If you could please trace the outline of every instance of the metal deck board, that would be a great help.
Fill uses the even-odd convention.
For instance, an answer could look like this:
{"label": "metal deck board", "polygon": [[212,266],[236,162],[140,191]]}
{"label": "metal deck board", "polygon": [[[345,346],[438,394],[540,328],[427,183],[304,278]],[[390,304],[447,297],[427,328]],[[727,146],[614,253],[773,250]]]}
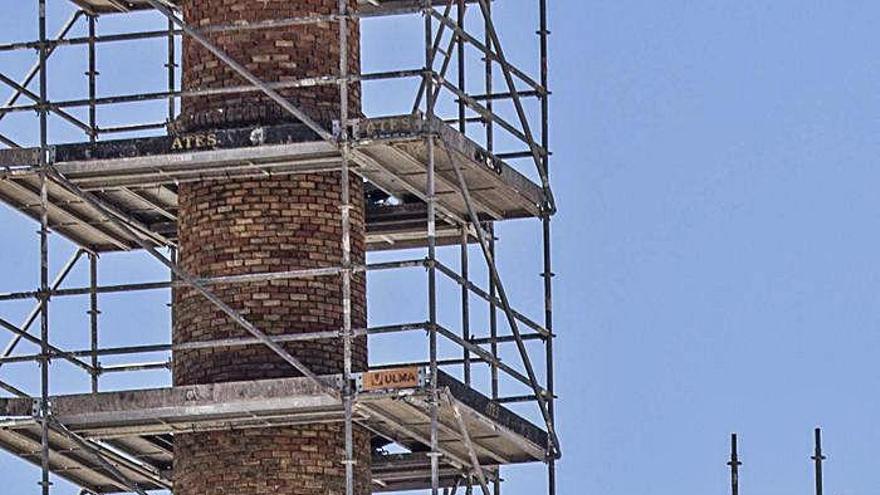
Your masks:
{"label": "metal deck board", "polygon": [[[117,493],[130,491],[115,476],[97,462],[92,454],[86,451],[59,431],[51,428],[49,437],[50,453],[49,459],[51,472],[81,487],[86,488],[96,493]],[[41,462],[40,451],[41,426],[35,420],[0,422],[0,448],[32,464],[39,466]],[[170,489],[172,485],[169,473],[162,473],[157,467],[139,460],[130,454],[103,444],[93,442],[94,446],[101,450],[108,460],[129,479],[145,489],[150,490]]]}
{"label": "metal deck board", "polygon": [[[53,146],[52,152],[57,170],[81,187],[115,208],[115,215],[136,223],[139,233],[163,245],[176,243],[177,187],[181,182],[286,175],[339,170],[341,158],[337,146],[321,140],[303,125],[292,124],[279,126],[244,128],[189,135],[167,136]],[[427,121],[417,115],[364,119],[357,124],[353,171],[363,176],[372,188],[395,200],[389,202],[369,190],[366,195],[368,248],[376,250],[424,246],[426,233],[425,199],[427,160],[424,137]],[[462,169],[479,215],[489,220],[540,216],[543,194],[540,187],[502,161],[496,159],[449,126],[435,120],[436,131],[441,135],[435,157],[439,214],[438,233],[440,244],[460,241],[458,225],[468,217],[450,158]],[[51,209],[49,219],[54,230],[80,246],[99,251],[136,249],[138,243],[99,212],[53,181],[49,183]],[[31,150],[0,150],[0,166],[14,167],[14,172],[0,173],[0,200],[34,218],[39,218],[39,205],[36,154]]]}
{"label": "metal deck board", "polygon": [[[321,422],[340,422],[343,418],[341,401],[323,394],[312,381],[301,378],[292,378],[52,397],[54,417],[72,431],[101,448],[134,481],[148,489],[165,489],[171,486],[173,463],[173,435],[178,432],[206,431],[269,427]],[[374,484],[376,492],[421,489],[430,487],[430,466],[427,455],[430,430],[428,398],[429,386],[422,370],[418,387],[374,392],[362,392],[356,406],[355,421],[387,441],[393,441],[413,452],[401,454],[374,451]],[[547,438],[544,431],[446,374],[440,374],[440,390],[448,390],[461,412],[478,456],[491,479],[501,464],[542,461]],[[94,458],[61,432],[53,430],[50,438],[52,471],[57,475],[98,493],[126,491]],[[32,399],[0,399],[0,416],[10,418],[0,423],[0,447],[29,462],[39,462],[39,424],[32,417]],[[447,405],[440,409],[440,450],[444,454],[441,475],[443,486],[451,486],[461,472],[469,467],[469,455],[451,408]],[[338,386],[339,375],[322,377],[326,384]]]}

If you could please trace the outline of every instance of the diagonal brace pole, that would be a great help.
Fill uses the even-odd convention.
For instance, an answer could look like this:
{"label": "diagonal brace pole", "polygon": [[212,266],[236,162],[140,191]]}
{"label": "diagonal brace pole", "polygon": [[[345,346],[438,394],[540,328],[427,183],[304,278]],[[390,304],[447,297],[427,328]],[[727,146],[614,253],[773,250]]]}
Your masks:
{"label": "diagonal brace pole", "polygon": [[[83,249],[78,249],[68,261],[56,277],[51,286],[52,291],[57,290],[72,270],[78,261],[84,253]],[[42,307],[41,303],[37,303],[28,315],[21,327],[24,332],[28,332],[31,326],[36,320]],[[10,339],[2,353],[3,358],[9,357],[23,338],[21,335],[17,334]]]}
{"label": "diagonal brace pole", "polygon": [[[41,105],[40,96],[6,76],[0,73],[0,81],[16,91],[18,95],[23,95],[35,102]],[[82,130],[87,134],[93,133],[91,127],[66,111],[60,108],[50,109],[59,116],[81,130]]]}
{"label": "diagonal brace pole", "polygon": [[202,33],[188,25],[185,21],[179,18],[168,8],[166,4],[157,0],[144,0],[172,22],[181,28],[184,32],[249,82],[260,89],[265,94],[315,132],[324,140],[333,141],[333,135],[274,89],[206,38]]}
{"label": "diagonal brace pole", "polygon": [[[439,51],[446,24],[441,23],[436,34],[431,48],[432,54],[431,59],[434,60],[438,51]],[[422,78],[413,107],[412,113],[416,113],[421,104],[422,99],[424,95],[426,87],[426,79]],[[458,38],[454,34],[450,46],[444,54],[445,58],[444,65],[444,69],[447,67],[451,56],[451,45]],[[453,4],[453,0],[448,0],[443,15],[443,19],[449,19],[450,17]],[[427,70],[433,70],[433,67],[428,67]],[[440,72],[445,75],[445,70]]]}
{"label": "diagonal brace pole", "polygon": [[443,394],[444,400],[452,410],[461,433],[463,441],[468,451],[473,470],[482,489],[483,495],[490,495],[488,485],[480,462],[478,458],[458,404],[452,396],[450,391],[446,389]]}
{"label": "diagonal brace pole", "polygon": [[[33,344],[38,345],[42,345],[42,339],[33,336],[4,319],[0,318],[0,326],[6,329],[12,333],[24,339]],[[93,369],[90,365],[80,360],[73,356],[68,352],[64,351],[57,347],[52,345],[48,345],[48,349],[52,352],[52,354],[63,358],[73,364],[91,373]]]}
{"label": "diagonal brace pole", "polygon": [[476,211],[464,176],[460,166],[454,159],[451,151],[452,147],[444,140],[444,148],[460,185],[462,196],[472,223],[477,233],[477,237],[487,263],[491,277],[495,283],[502,306],[512,332],[515,338],[517,347],[532,388],[534,392],[551,440],[552,448],[556,457],[561,455],[558,439],[546,399],[539,384],[517,323],[516,317],[511,307],[488,244],[484,230],[480,226],[480,220]]}
{"label": "diagonal brace pole", "polygon": [[324,384],[314,372],[284,349],[281,345],[267,335],[218,297],[194,276],[164,256],[151,244],[140,236],[124,222],[109,213],[108,209],[104,203],[93,195],[83,190],[59,172],[54,167],[50,166],[49,173],[56,181],[93,208],[106,215],[109,220],[129,236],[149,254],[172,271],[177,277],[181,281],[194,289],[252,335],[305,376],[315,383],[321,391],[334,398],[340,398],[337,390]]}
{"label": "diagonal brace pole", "polygon": [[[80,9],[69,18],[56,35],[56,40],[63,40],[74,26],[83,13]],[[20,84],[23,87],[27,88],[30,84],[39,73],[41,65],[38,60],[32,66]],[[15,104],[22,95],[22,91],[16,90],[7,100],[2,107],[9,107]],[[54,52],[58,45],[53,45],[47,50],[47,58]],[[0,121],[8,114],[6,113],[0,113]]]}
{"label": "diagonal brace pole", "polygon": [[41,421],[48,422],[54,430],[58,431],[73,442],[80,448],[92,455],[97,462],[114,477],[126,486],[132,491],[141,495],[148,495],[138,484],[127,478],[117,467],[107,460],[97,448],[92,443],[69,430],[67,427],[52,417],[40,418]]}
{"label": "diagonal brace pole", "polygon": [[528,138],[526,143],[529,147],[536,165],[546,195],[547,205],[551,213],[556,209],[554,197],[550,186],[548,173],[544,166],[539,147],[533,136],[520,96],[514,81],[498,35],[491,20],[491,14],[486,0],[477,0],[486,22],[486,29],[495,49],[497,58],[500,63],[508,90],[513,98],[516,111],[521,122],[523,132]]}

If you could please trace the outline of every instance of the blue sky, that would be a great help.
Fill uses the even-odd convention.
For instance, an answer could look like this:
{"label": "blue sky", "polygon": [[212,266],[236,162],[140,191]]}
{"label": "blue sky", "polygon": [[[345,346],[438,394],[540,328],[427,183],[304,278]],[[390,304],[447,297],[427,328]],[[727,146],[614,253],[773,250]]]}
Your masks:
{"label": "blue sky", "polygon": [[[560,212],[554,221],[560,429],[566,453],[560,467],[560,493],[632,494],[727,493],[726,455],[729,432],[740,432],[743,492],[793,495],[811,490],[811,430],[820,424],[825,430],[827,493],[838,495],[875,492],[880,486],[874,448],[878,443],[878,325],[880,196],[876,193],[880,172],[873,164],[880,151],[880,60],[875,54],[880,8],[875,2],[735,1],[555,1],[551,1],[554,181]],[[535,221],[500,226],[500,263],[515,304],[529,315],[540,317],[538,230]],[[107,344],[167,340],[166,294],[144,297],[105,298],[104,333]],[[1,291],[29,288],[37,281],[34,225],[8,209],[2,209]],[[161,46],[145,44],[120,48],[102,57],[102,90],[130,91],[161,86]],[[365,38],[373,49],[364,66],[374,69],[421,60],[418,18],[365,25]],[[421,274],[403,275],[404,285],[387,278],[370,279],[372,323],[414,319],[424,305]],[[509,56],[529,65],[535,56],[534,20],[514,3],[498,4],[499,15],[511,29],[501,33]],[[137,255],[114,255],[105,258],[101,281],[155,280],[165,275],[157,265]],[[72,329],[55,337],[60,344],[83,345],[85,300],[60,303],[52,322]],[[0,471],[16,493],[36,492],[36,473],[9,456],[0,456]],[[3,38],[24,39],[33,36],[30,6],[15,5],[0,22]],[[53,98],[82,95],[82,56],[59,56],[55,70],[78,75],[70,83],[53,87]],[[528,468],[509,471],[506,494],[536,493],[538,470]],[[374,90],[367,108],[374,114],[400,112],[406,105],[396,92]],[[29,142],[34,116],[23,115],[0,122],[0,130]],[[102,119],[162,119],[162,107],[139,105]],[[33,54],[0,54],[0,67],[12,74],[23,74]],[[399,357],[409,349],[406,342],[387,341],[374,348],[374,359]],[[14,383],[32,386],[36,367],[21,366],[0,371]],[[86,382],[59,365],[54,383],[80,391]],[[107,380],[112,388],[164,382],[162,375]],[[60,266],[71,247],[56,241],[52,254],[53,267]],[[55,140],[80,139],[60,124],[52,127]],[[1,315],[18,322],[26,307],[4,307]],[[449,301],[441,317],[454,321],[457,306]],[[57,28],[65,3],[55,0],[52,4]],[[101,26],[111,33],[120,21],[106,19]],[[81,268],[70,284],[84,283]],[[454,265],[457,252],[441,254]],[[150,17],[132,20],[150,26]]]}

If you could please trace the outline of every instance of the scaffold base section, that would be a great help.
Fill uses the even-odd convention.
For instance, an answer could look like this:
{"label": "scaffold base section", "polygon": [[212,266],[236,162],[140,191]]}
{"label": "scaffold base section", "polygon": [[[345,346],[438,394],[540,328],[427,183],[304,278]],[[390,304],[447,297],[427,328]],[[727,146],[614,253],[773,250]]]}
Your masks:
{"label": "scaffold base section", "polygon": [[[53,473],[77,485],[97,493],[125,492],[130,490],[70,436],[76,435],[85,439],[130,480],[145,490],[173,489],[173,441],[175,433],[269,427],[344,421],[342,402],[323,393],[315,383],[306,378],[279,379],[51,397],[53,418],[70,431],[53,428],[50,435],[50,466]],[[471,470],[470,447],[490,479],[496,477],[499,465],[544,461],[547,442],[547,432],[441,371],[437,382],[450,401],[440,401],[439,440],[441,456],[441,482],[450,487]],[[375,492],[409,490],[430,488],[430,388],[423,371],[417,387],[380,391],[362,391],[357,398],[354,421],[375,434],[373,446],[382,446],[373,452],[372,474]],[[26,398],[0,399],[0,416],[8,418],[0,423],[0,448],[32,463],[40,464],[40,422],[33,416],[34,400]],[[391,454],[383,448],[393,443],[409,452]],[[321,377],[326,385],[339,386],[340,376]],[[469,444],[460,430],[462,422],[468,432]],[[457,420],[455,408],[461,413],[462,421]]]}
{"label": "scaffold base section", "polygon": [[[243,178],[261,178],[341,170],[341,152],[338,145],[321,139],[302,125],[292,124],[177,135],[52,146],[50,152],[55,168],[80,188],[92,193],[114,209],[115,214],[160,245],[175,245],[177,236],[178,186],[181,182]],[[478,214],[487,221],[540,216],[545,197],[541,187],[446,124],[417,114],[357,120],[351,126],[356,141],[352,153],[353,171],[366,179],[367,247],[372,250],[420,247],[425,245],[427,212],[425,205],[429,155],[424,137],[429,133],[437,134],[435,160],[439,243],[459,243],[461,234],[460,226],[469,218],[451,158],[462,170]],[[55,181],[48,183],[50,228],[82,247],[99,252],[137,249],[137,244],[131,235]],[[0,149],[0,166],[8,169],[0,174],[0,200],[37,220],[40,216],[39,149]]]}

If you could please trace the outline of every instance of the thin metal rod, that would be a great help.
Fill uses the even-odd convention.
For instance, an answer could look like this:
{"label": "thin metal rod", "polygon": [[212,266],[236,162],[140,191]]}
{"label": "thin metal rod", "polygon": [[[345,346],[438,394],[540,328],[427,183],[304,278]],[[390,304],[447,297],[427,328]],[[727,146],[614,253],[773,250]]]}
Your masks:
{"label": "thin metal rod", "polygon": [[[98,106],[142,102],[172,98],[181,98],[197,96],[212,96],[262,92],[264,88],[252,85],[241,85],[225,87],[127,94],[95,98],[94,104]],[[336,76],[318,76],[273,83],[265,83],[265,87],[276,90],[316,86],[335,85],[340,84],[340,78]],[[422,77],[424,69],[409,69],[411,70],[389,71],[347,76],[350,83]],[[49,109],[88,107],[91,103],[89,98],[51,102],[46,104]],[[38,111],[39,105],[34,105],[0,106],[0,116],[11,113]]]}
{"label": "thin metal rod", "polygon": [[[439,402],[438,377],[439,371],[437,362],[438,356],[438,331],[436,281],[436,202],[435,179],[435,137],[429,134],[425,139],[428,158],[426,179],[427,213],[427,235],[429,335],[430,385],[430,439],[431,491],[432,495],[439,495],[439,456]],[[423,0],[425,64],[424,84],[426,97],[426,119],[430,126],[433,121],[435,103],[436,103],[433,80],[434,52],[432,45],[434,30],[431,15],[434,11],[430,0]]]}
{"label": "thin metal rod", "polygon": [[[507,343],[515,343],[517,339],[513,336],[503,335],[495,338],[489,337],[480,337],[482,338],[473,337],[469,340],[475,344],[482,345],[496,343],[500,344]],[[522,334],[522,341],[544,341],[546,337],[540,334]]]}
{"label": "thin metal rod", "polygon": [[[500,304],[493,303],[497,298],[497,287],[491,273],[488,273],[489,296],[492,302],[489,308],[490,351],[492,356],[497,360],[499,355],[499,349],[498,342],[499,338],[498,329],[498,320],[497,309]],[[492,399],[497,399],[500,393],[499,386],[499,366],[493,363],[490,367],[490,390]],[[497,249],[494,223],[487,223],[488,247],[493,260],[495,258]]]}
{"label": "thin metal rod", "polygon": [[[548,393],[546,398],[549,415],[555,428],[556,423],[555,400],[555,364],[554,353],[553,284],[551,216],[546,211],[542,217],[543,265],[544,304],[545,308],[544,325],[550,334],[545,342],[545,387]],[[549,93],[549,53],[548,0],[539,0],[539,30],[540,78],[541,86],[546,90],[543,94],[535,92],[534,95],[540,97],[541,109],[541,123],[540,132],[542,149],[546,151],[542,156],[542,165],[550,181]],[[547,455],[548,495],[557,495],[557,476],[556,459],[551,455]],[[520,96],[531,96],[520,93]]]}
{"label": "thin metal rod", "polygon": [[349,26],[348,15],[348,0],[337,0],[338,18],[338,36],[339,50],[338,70],[341,81],[339,85],[340,115],[339,137],[341,156],[341,196],[340,200],[342,257],[341,261],[343,329],[343,382],[342,393],[345,419],[344,424],[344,443],[345,491],[346,495],[354,495],[354,469],[355,465],[353,431],[353,413],[354,389],[352,385],[352,297],[351,212],[352,206],[350,186],[350,157],[351,151],[348,128],[349,116],[349,57],[348,34]]}
{"label": "thin metal rod", "polygon": [[260,79],[244,66],[233,59],[221,49],[208,40],[201,32],[192,28],[185,22],[177,17],[163,4],[157,0],[145,0],[150,5],[183,30],[185,34],[191,37],[220,60],[252,84],[260,88],[262,92],[316,133],[322,138],[328,141],[333,141],[333,135],[287,99]]}
{"label": "thin metal rod", "polygon": [[[461,299],[462,339],[465,341],[471,341],[470,323],[470,306],[469,304],[470,294],[466,283],[460,285],[461,291]],[[469,258],[468,254],[469,244],[469,231],[466,225],[461,228],[461,277],[465,282],[469,281]],[[471,386],[471,376],[470,353],[467,348],[463,348],[463,373],[464,381],[467,386]]]}
{"label": "thin metal rod", "polygon": [[98,281],[98,256],[95,254],[89,254],[90,270],[90,286],[89,303],[90,337],[91,365],[93,369],[91,373],[91,386],[93,394],[99,392],[99,379],[101,372],[100,364],[98,356],[99,342],[99,318],[100,312],[98,304],[98,295],[97,291]]}
{"label": "thin metal rod", "polygon": [[97,108],[94,102],[97,96],[97,75],[98,77],[96,54],[96,45],[94,41],[97,29],[97,16],[89,15],[88,18],[89,41],[88,48],[88,69],[87,73],[88,83],[88,91],[90,103],[89,106],[89,138],[92,143],[96,142],[98,137]]}
{"label": "thin metal rod", "polygon": [[40,41],[39,56],[40,67],[39,72],[39,103],[40,155],[39,161],[40,171],[40,228],[39,232],[40,268],[40,301],[41,305],[40,316],[40,350],[42,357],[40,364],[40,393],[39,418],[41,429],[41,490],[43,495],[50,495],[49,421],[51,412],[49,406],[50,345],[49,340],[49,268],[48,247],[49,225],[48,176],[48,109],[44,106],[48,99],[48,71],[47,67],[48,51],[46,44],[47,36],[47,23],[46,0],[38,0],[38,28]]}
{"label": "thin metal rod", "polygon": [[815,495],[823,495],[823,490],[824,486],[823,479],[823,461],[828,458],[823,454],[822,449],[821,429],[817,427],[814,431],[814,455],[810,458],[814,461],[815,475]]}
{"label": "thin metal rod", "polygon": [[[241,31],[273,29],[312,24],[320,24],[332,22],[336,19],[336,15],[311,15],[307,16],[284,18],[248,23],[208,26],[198,29],[202,34],[214,34]],[[99,36],[95,40],[97,44],[166,38],[170,32],[166,29],[162,30],[140,31]],[[47,40],[46,44],[50,47],[50,52],[59,47],[83,45],[90,43],[88,37],[70,37],[59,36],[52,40]],[[41,43],[37,41],[19,41],[0,45],[0,52],[40,49]],[[171,34],[175,36],[187,35],[186,31],[182,29],[172,29]],[[79,16],[86,12],[78,11]]]}
{"label": "thin metal rod", "polygon": [[[457,41],[458,83],[459,88],[462,92],[467,93],[466,80],[466,61],[465,40],[456,34],[453,38]],[[459,131],[462,135],[467,135],[466,110],[466,106],[463,101],[458,100],[458,109]],[[467,31],[465,26],[467,4],[465,0],[458,0],[457,11],[457,23],[463,31]]]}
{"label": "thin metal rod", "polygon": [[[246,283],[319,277],[339,275],[341,268],[335,267],[308,269],[214,277],[196,279],[203,285]],[[172,280],[168,281],[98,286],[97,290],[98,294],[156,290],[186,287],[186,282]],[[367,271],[378,271],[408,268],[425,267],[427,262],[423,259],[417,259],[359,265],[352,265],[352,271],[356,273]],[[48,293],[52,297],[65,297],[86,295],[91,292],[91,287],[83,287],[60,289],[56,287]],[[0,294],[0,301],[20,300],[34,298],[39,296],[39,291],[25,291],[12,293]]]}
{"label": "thin metal rod", "polygon": [[[486,94],[492,94],[494,90],[494,68],[490,54],[493,49],[492,40],[488,33],[488,25],[492,20],[491,3],[488,13],[483,13],[484,49],[480,50],[484,58],[484,86]],[[491,342],[490,351],[493,358],[498,360],[498,351],[497,340],[498,336],[497,313],[497,305],[493,303],[497,297],[497,292],[494,279],[489,272],[488,277],[488,294],[490,302],[489,309],[489,327]],[[490,363],[490,390],[491,398],[497,400],[499,396],[499,369],[496,363]],[[486,148],[489,153],[494,153],[495,149],[494,142],[495,132],[493,119],[487,118],[485,132]],[[486,231],[489,235],[489,249],[494,260],[496,250],[496,240],[493,224],[488,222]],[[493,100],[487,100],[485,107],[490,116],[494,114],[494,104]],[[495,480],[494,489],[496,495],[500,494],[500,480]],[[476,224],[475,229],[480,230],[480,225]],[[462,39],[466,39],[464,35],[458,34]],[[459,97],[462,102],[466,100]]]}
{"label": "thin metal rod", "polygon": [[101,369],[102,373],[138,372],[141,371],[171,370],[171,363],[170,359],[168,361],[144,363],[138,363],[118,365],[112,365],[106,366]]}
{"label": "thin metal rod", "polygon": [[739,468],[742,464],[739,459],[738,450],[737,433],[731,434],[730,455],[730,461],[726,464],[730,467],[731,493],[733,495],[739,495]]}
{"label": "thin metal rod", "polygon": [[1,380],[0,381],[0,388],[10,393],[15,396],[22,398],[30,398],[30,395],[18,388]]}
{"label": "thin metal rod", "polygon": [[[167,25],[167,59],[166,63],[167,75],[167,88],[169,94],[173,94],[176,90],[176,70],[177,66],[176,59],[176,39],[174,31],[174,23],[169,19]],[[167,123],[169,125],[173,122],[176,114],[175,98],[172,96],[168,96]]]}
{"label": "thin metal rod", "polygon": [[[231,338],[173,344],[155,344],[102,348],[93,351],[92,349],[64,351],[65,356],[76,357],[90,357],[94,352],[99,356],[143,354],[161,352],[175,352],[191,350],[249,346],[261,344],[260,340],[253,337]],[[333,339],[341,337],[342,329],[300,333],[294,331],[271,337],[274,342],[285,343]],[[427,322],[404,324],[351,329],[353,337],[357,337],[423,330],[428,328]],[[18,355],[12,357],[0,358],[0,363],[17,363],[38,361],[40,355]],[[461,360],[457,360],[455,364],[461,364]]]}

